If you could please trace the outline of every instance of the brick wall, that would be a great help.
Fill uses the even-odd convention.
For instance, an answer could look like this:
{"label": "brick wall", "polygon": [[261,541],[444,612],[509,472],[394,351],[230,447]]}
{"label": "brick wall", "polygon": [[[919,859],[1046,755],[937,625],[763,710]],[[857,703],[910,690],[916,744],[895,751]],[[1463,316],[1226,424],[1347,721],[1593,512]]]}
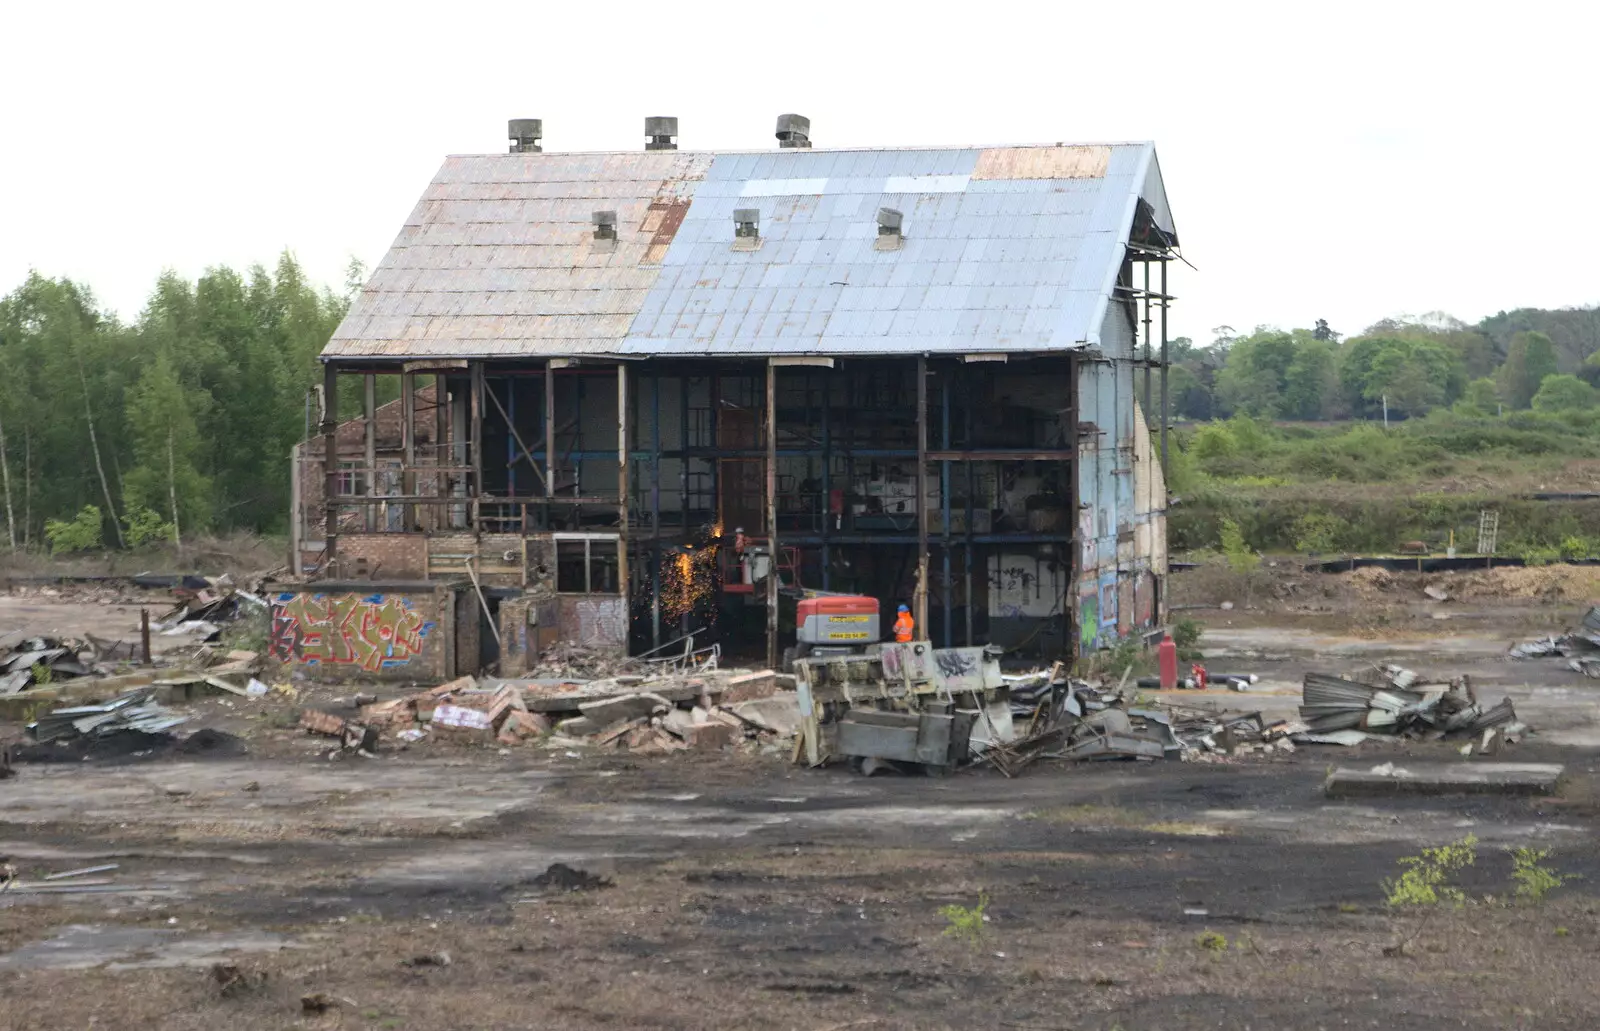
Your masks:
{"label": "brick wall", "polygon": [[429,585],[361,585],[341,582],[325,585],[269,585],[266,590],[270,605],[269,658],[320,680],[397,679],[411,681],[439,681],[453,674],[455,618],[451,608],[453,594],[448,588]]}
{"label": "brick wall", "polygon": [[334,575],[351,578],[412,579],[425,579],[427,574],[427,538],[421,533],[345,533],[339,539]]}

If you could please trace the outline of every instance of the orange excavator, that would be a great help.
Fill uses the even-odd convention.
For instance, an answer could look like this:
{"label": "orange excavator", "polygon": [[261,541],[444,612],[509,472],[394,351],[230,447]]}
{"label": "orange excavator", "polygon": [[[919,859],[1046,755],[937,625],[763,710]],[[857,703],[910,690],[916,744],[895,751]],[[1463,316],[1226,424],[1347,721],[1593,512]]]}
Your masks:
{"label": "orange excavator", "polygon": [[763,539],[746,537],[740,528],[735,533],[735,560],[737,564],[737,579],[730,578],[724,581],[725,592],[748,594],[753,601],[764,596],[766,576],[777,575],[779,594],[796,600],[796,644],[783,652],[783,669],[791,671],[794,659],[817,655],[862,654],[882,640],[880,600],[870,596],[805,588],[799,582],[798,549],[785,548],[777,563],[773,562],[769,543]]}

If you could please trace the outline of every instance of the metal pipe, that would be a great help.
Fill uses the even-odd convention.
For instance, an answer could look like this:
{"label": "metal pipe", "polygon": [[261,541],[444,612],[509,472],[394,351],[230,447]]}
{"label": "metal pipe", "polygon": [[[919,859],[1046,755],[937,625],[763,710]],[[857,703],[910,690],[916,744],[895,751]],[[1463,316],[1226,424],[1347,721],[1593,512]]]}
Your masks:
{"label": "metal pipe", "polygon": [[779,659],[779,600],[778,583],[779,539],[777,529],[776,478],[776,366],[769,358],[766,371],[766,437],[767,453],[765,482],[769,556],[767,583],[767,664],[769,668],[777,668]]}
{"label": "metal pipe", "polygon": [[1142,261],[1145,297],[1143,299],[1144,313],[1144,353],[1145,363],[1144,368],[1143,411],[1147,428],[1151,417],[1152,385],[1150,367],[1150,361],[1152,357],[1151,334],[1151,300],[1149,296],[1150,284],[1150,261]]}
{"label": "metal pipe", "polygon": [[547,360],[545,367],[544,387],[545,455],[545,491],[547,499],[554,499],[556,482],[554,464],[556,451],[555,428],[556,413],[555,409],[554,360]]}
{"label": "metal pipe", "polygon": [[[1169,396],[1168,388],[1169,351],[1168,328],[1168,309],[1171,302],[1164,298],[1161,307],[1160,331],[1161,335],[1160,394],[1161,408],[1160,433],[1160,455],[1164,481],[1169,472],[1168,453]],[[1162,294],[1165,295],[1167,290],[1167,271],[1169,259],[1162,258],[1160,279]],[[1162,498],[1162,509],[1166,507],[1165,498]]]}

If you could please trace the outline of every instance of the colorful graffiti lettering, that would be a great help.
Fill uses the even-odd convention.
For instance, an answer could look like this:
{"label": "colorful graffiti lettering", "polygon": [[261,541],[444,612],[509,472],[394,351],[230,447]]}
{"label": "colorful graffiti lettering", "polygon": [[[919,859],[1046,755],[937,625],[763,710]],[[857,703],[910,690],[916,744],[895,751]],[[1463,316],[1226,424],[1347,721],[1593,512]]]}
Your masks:
{"label": "colorful graffiti lettering", "polygon": [[1099,607],[1098,596],[1093,595],[1080,598],[1079,644],[1082,651],[1093,651],[1097,644],[1099,627]]}
{"label": "colorful graffiti lettering", "polygon": [[286,592],[278,595],[271,605],[270,653],[275,659],[312,664],[353,665],[370,672],[406,665],[421,654],[425,639],[437,624],[423,619],[408,598],[378,594],[363,596],[352,594],[331,595]]}

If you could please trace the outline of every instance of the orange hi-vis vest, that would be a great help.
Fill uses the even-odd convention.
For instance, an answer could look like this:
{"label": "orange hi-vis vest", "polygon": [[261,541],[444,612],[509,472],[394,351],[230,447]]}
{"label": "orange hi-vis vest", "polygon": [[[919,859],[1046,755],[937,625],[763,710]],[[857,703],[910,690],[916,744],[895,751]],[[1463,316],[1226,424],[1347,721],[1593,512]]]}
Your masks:
{"label": "orange hi-vis vest", "polygon": [[913,639],[914,627],[914,620],[909,612],[903,612],[898,615],[893,627],[896,641],[901,643],[909,642]]}

